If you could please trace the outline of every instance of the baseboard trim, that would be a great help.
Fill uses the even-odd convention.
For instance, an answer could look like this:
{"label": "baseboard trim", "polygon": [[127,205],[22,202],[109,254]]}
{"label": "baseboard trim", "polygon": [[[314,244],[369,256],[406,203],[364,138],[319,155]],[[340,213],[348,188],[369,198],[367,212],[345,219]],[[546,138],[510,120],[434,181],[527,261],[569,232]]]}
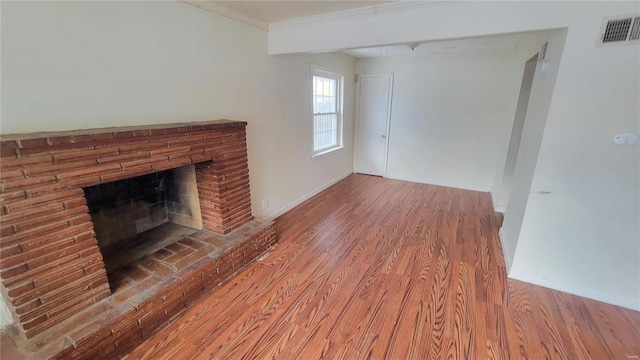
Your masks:
{"label": "baseboard trim", "polygon": [[503,229],[501,228],[499,229],[498,235],[502,248],[502,253],[503,253],[506,266],[508,273],[511,268],[513,261],[510,249],[506,245],[504,239]]}
{"label": "baseboard trim", "polygon": [[353,174],[353,170],[348,172],[344,173],[308,193],[277,210],[269,215],[266,216],[266,219],[273,220],[283,214],[307,200],[315,195],[340,181],[352,174]]}
{"label": "baseboard trim", "polygon": [[466,190],[481,192],[490,192],[490,189],[484,188],[468,187],[464,187],[453,184],[447,184],[431,181],[427,181],[422,179],[398,177],[386,175],[384,177],[389,179],[405,181],[431,185],[446,187],[455,188],[459,189]]}
{"label": "baseboard trim", "polygon": [[532,276],[510,272],[507,277],[517,280],[541,286],[547,288],[564,292],[583,297],[602,302],[618,306],[637,311],[640,311],[640,299],[636,299],[609,293],[586,287],[559,282],[551,280],[543,279]]}
{"label": "baseboard trim", "polygon": [[504,206],[499,206],[495,205],[497,202],[496,196],[494,193],[495,188],[492,188],[490,192],[491,197],[493,206],[494,206],[494,211],[497,212],[504,214],[505,214],[506,210],[506,205]]}

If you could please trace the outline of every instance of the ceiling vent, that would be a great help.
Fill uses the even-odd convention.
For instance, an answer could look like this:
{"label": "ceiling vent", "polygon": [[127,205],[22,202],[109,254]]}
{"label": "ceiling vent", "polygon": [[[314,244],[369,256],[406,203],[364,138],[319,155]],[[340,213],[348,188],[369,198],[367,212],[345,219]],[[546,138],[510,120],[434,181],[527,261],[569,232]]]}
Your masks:
{"label": "ceiling vent", "polygon": [[635,14],[633,15],[610,17],[604,18],[601,29],[598,43],[600,46],[619,45],[623,45],[635,43],[640,43],[640,14]]}

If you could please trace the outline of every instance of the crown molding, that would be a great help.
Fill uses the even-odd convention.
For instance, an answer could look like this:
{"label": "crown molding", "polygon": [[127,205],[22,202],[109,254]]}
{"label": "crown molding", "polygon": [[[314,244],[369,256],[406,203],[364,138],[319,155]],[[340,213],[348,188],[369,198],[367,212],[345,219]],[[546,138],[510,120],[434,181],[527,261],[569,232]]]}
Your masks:
{"label": "crown molding", "polygon": [[226,7],[215,3],[210,1],[198,0],[178,0],[178,1],[198,8],[210,12],[215,13],[222,16],[230,19],[236,21],[246,24],[264,31],[268,31],[269,24],[265,22],[257,20],[253,18],[247,16],[231,8]]}
{"label": "crown molding", "polygon": [[418,9],[437,7],[461,3],[464,1],[458,0],[403,0],[395,2],[329,13],[325,14],[308,16],[268,23],[245,15],[237,10],[216,3],[212,1],[202,0],[178,0],[178,1],[198,8],[205,11],[211,12],[236,21],[246,24],[264,31],[269,31],[270,27],[284,28],[293,27],[305,24],[320,23],[335,20],[354,18],[360,18],[375,17],[382,14],[388,13],[412,11]]}
{"label": "crown molding", "polygon": [[445,6],[463,3],[465,1],[455,0],[411,1],[401,1],[347,10],[319,15],[309,16],[269,23],[269,28],[288,28],[306,24],[327,22],[337,20],[359,18],[377,17],[382,14],[391,13],[413,11],[420,9]]}

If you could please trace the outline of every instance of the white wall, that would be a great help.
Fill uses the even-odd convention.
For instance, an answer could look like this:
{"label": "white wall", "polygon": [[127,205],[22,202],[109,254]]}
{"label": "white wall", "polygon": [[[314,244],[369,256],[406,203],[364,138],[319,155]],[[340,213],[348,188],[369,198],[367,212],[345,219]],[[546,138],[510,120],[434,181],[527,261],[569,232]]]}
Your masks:
{"label": "white wall", "polygon": [[505,54],[496,53],[492,55],[430,55],[419,57],[410,56],[395,58],[364,59],[357,62],[356,70],[360,75],[394,73],[394,82],[386,177],[489,192],[492,187],[496,170],[496,159],[504,141],[505,127],[509,127],[513,120],[517,99],[517,93],[523,65],[518,57],[511,53]]}
{"label": "white wall", "polygon": [[[264,217],[277,213],[352,171],[352,130],[354,83],[345,81],[345,148],[331,155],[311,161],[311,64],[318,64],[343,72],[346,80],[353,79],[356,60],[341,54],[267,56],[267,33],[182,3],[172,2],[11,2],[2,1],[2,15],[2,108],[0,129],[3,134],[178,122],[225,118],[248,121],[247,129],[251,190],[254,216]],[[269,201],[270,207],[263,211],[260,207],[262,199]]]}
{"label": "white wall", "polygon": [[[262,120],[261,108],[254,108],[259,113],[253,117],[259,121],[249,122],[251,129],[248,140],[252,198],[254,214],[271,218],[280,215],[327,186],[352,173],[353,169],[353,127],[355,87],[354,79],[355,69],[355,59],[340,53],[328,54],[277,56],[267,57],[268,73],[267,80],[270,85],[261,95],[271,108],[272,113]],[[318,157],[312,160],[312,101],[311,64],[320,65],[344,74],[344,148],[325,156]],[[263,211],[259,210],[262,199],[269,201],[270,207]]]}
{"label": "white wall", "polygon": [[511,275],[515,253],[518,245],[521,227],[530,195],[531,185],[535,171],[539,152],[546,125],[554,87],[557,77],[566,31],[559,31],[549,37],[546,60],[549,64],[549,70],[543,74],[539,71],[534,74],[528,107],[525,116],[519,148],[512,179],[509,199],[507,203],[503,225],[500,232],[504,256]]}
{"label": "white wall", "polygon": [[503,166],[496,165],[496,173],[492,190],[493,207],[503,213],[506,209],[507,204],[511,189],[514,171],[522,137],[523,128],[533,81],[537,64],[537,60],[533,60],[525,63],[518,99],[516,110],[511,129],[511,133],[504,147],[507,147],[507,155]]}
{"label": "white wall", "polygon": [[[546,29],[567,29],[566,44],[562,30],[554,35],[556,62],[545,77],[533,81],[540,83],[539,101],[533,113],[544,118],[546,127],[541,130],[539,153],[533,145],[529,166],[533,165],[529,179],[516,167],[510,201],[518,191],[523,215],[509,215],[509,206],[505,218],[505,230],[510,220],[513,231],[503,234],[503,241],[518,247],[504,250],[514,254],[510,276],[631,308],[640,309],[640,152],[637,145],[628,147],[612,145],[611,138],[617,132],[639,132],[640,54],[638,45],[599,48],[596,44],[603,17],[639,13],[639,2],[486,2],[482,1],[423,6],[418,3],[402,5],[414,7],[407,10],[384,11],[379,8],[374,12],[353,16],[327,17],[317,21],[310,20],[286,22],[269,26],[269,53],[292,53],[302,51],[320,51],[430,40],[459,38]],[[535,141],[524,136],[522,141]]]}
{"label": "white wall", "polygon": [[554,287],[640,310],[640,146],[620,146],[612,143],[613,135],[618,132],[640,133],[640,49],[639,45],[602,48],[595,48],[590,39],[597,38],[599,27],[589,18],[597,18],[601,12],[593,11],[589,17],[585,16],[569,28],[553,97],[528,200],[512,268],[512,276],[546,285],[551,283]]}

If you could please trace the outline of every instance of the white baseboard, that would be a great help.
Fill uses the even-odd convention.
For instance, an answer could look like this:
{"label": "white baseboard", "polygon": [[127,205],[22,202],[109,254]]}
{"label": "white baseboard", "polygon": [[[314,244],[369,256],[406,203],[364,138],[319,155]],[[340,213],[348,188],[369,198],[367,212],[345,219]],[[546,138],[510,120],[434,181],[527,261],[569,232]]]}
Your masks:
{"label": "white baseboard", "polygon": [[490,189],[477,187],[461,186],[454,184],[449,184],[441,183],[434,181],[428,181],[423,179],[411,178],[399,177],[386,175],[383,177],[390,179],[397,180],[406,181],[425,184],[439,186],[455,188],[466,190],[481,192],[490,192]]}
{"label": "white baseboard", "polygon": [[500,241],[502,248],[502,253],[503,253],[507,271],[508,273],[511,268],[513,262],[513,258],[512,257],[511,252],[505,243],[504,238],[503,232],[503,228],[500,228],[499,232],[498,233]]}
{"label": "white baseboard", "polygon": [[[496,204],[497,202],[496,195],[494,193],[494,187],[492,187],[489,192],[490,192],[491,197],[492,201],[492,204]],[[495,205],[494,206],[495,208]]]}
{"label": "white baseboard", "polygon": [[272,220],[285,213],[293,208],[298,205],[309,199],[318,193],[324,190],[354,173],[351,171],[343,174],[333,179],[319,187],[306,194],[283,207],[270,214],[266,216],[266,219]]}
{"label": "white baseboard", "polygon": [[536,278],[538,277],[509,272],[508,277],[517,280],[564,292],[606,303],[638,311],[640,311],[640,299],[636,299],[609,293],[594,289],[581,286],[558,282],[551,280]]}
{"label": "white baseboard", "polygon": [[495,204],[498,202],[494,193],[494,189],[492,188],[490,192],[491,197],[493,206],[494,206],[494,211],[500,213],[505,214],[506,212],[506,205],[504,206],[496,206]]}

